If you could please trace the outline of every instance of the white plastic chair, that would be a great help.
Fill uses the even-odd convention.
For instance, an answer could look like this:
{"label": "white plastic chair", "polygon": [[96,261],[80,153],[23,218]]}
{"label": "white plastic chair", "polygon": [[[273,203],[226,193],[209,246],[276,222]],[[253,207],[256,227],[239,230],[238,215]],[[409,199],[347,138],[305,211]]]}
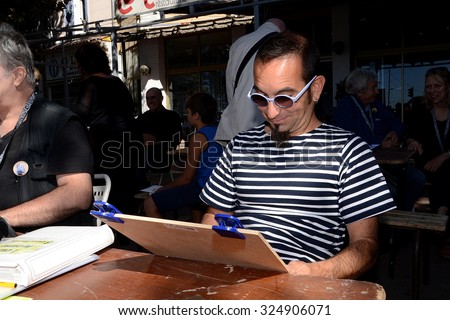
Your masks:
{"label": "white plastic chair", "polygon": [[[95,174],[94,177],[94,183],[96,183],[96,181],[102,180],[105,182],[101,184],[97,184],[93,185],[93,191],[94,201],[100,201],[107,202],[108,200],[111,188],[111,181],[110,177],[106,174]],[[97,226],[100,226],[102,223],[100,219],[97,219]]]}

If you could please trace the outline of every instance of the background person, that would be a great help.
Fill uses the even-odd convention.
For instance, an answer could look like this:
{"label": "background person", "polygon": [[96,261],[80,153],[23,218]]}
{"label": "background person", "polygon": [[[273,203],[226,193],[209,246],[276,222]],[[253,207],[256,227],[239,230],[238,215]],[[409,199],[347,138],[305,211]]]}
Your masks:
{"label": "background person", "polygon": [[399,147],[405,133],[405,129],[399,118],[390,110],[377,99],[379,93],[378,88],[378,82],[376,74],[369,70],[357,68],[348,75],[345,81],[345,88],[346,94],[338,103],[334,112],[333,119],[333,124],[356,133],[371,146],[379,146],[387,148],[395,147]]}
{"label": "background person", "polygon": [[108,200],[124,213],[137,211],[138,202],[133,196],[140,190],[137,181],[138,151],[140,146],[141,153],[144,152],[140,135],[137,130],[136,121],[134,117],[134,104],[130,93],[121,79],[112,75],[107,54],[98,44],[93,42],[81,45],[75,53],[75,59],[84,78],[80,85],[79,93],[73,111],[81,117],[84,123],[89,129],[89,134],[95,162],[95,173],[105,173],[111,178],[111,190]]}
{"label": "background person", "polygon": [[258,51],[254,64],[254,83],[249,95],[267,121],[263,124],[238,134],[225,148],[224,155],[218,162],[200,197],[210,207],[201,222],[215,225],[214,214],[226,212],[240,219],[245,228],[259,230],[288,266],[291,274],[323,276],[334,278],[356,278],[368,270],[375,262],[378,245],[376,216],[395,207],[383,176],[368,146],[355,134],[320,122],[313,111],[322,93],[325,82],[324,76],[318,75],[319,51],[306,37],[290,32],[284,32],[269,39]]}
{"label": "background person", "polygon": [[237,74],[243,60],[251,48],[259,41],[267,35],[284,31],[286,27],[283,21],[277,18],[273,18],[268,20],[256,30],[237,39],[230,48],[229,54],[229,58],[226,69],[226,89],[228,105],[221,116],[217,133],[215,139],[227,142],[231,140],[238,132],[245,130],[262,123],[264,119],[261,115],[254,107],[252,103],[246,96],[253,82],[253,64],[256,51],[247,62],[241,73],[237,83]]}
{"label": "background person", "polygon": [[[144,201],[144,211],[146,215],[154,217],[162,217],[163,214],[181,207],[190,207],[202,204],[199,198],[200,193],[215,166],[216,162],[223,152],[222,146],[214,140],[217,129],[216,121],[217,107],[217,103],[214,97],[207,93],[196,93],[189,98],[186,103],[187,119],[188,123],[196,130],[189,135],[188,150],[188,160],[182,174],[173,181],[161,188]],[[197,210],[193,210],[197,214],[192,217],[194,222],[200,222],[201,217]]]}
{"label": "background person", "polygon": [[[345,86],[346,94],[339,102],[334,111],[332,123],[336,126],[355,133],[359,136],[372,147],[391,148],[397,148],[402,144],[405,133],[405,128],[397,116],[377,99],[379,93],[377,76],[372,71],[358,68],[352,71],[345,80]],[[404,210],[413,211],[415,202],[422,193],[425,182],[425,178],[423,174],[413,166],[409,165],[406,168],[397,166],[383,166],[383,172],[385,175],[392,193],[400,210]]]}
{"label": "background person", "polygon": [[39,94],[40,93],[41,75],[41,74],[38,68],[36,67],[34,67],[33,70],[35,78],[35,92]]}
{"label": "background person", "polygon": [[[408,131],[407,148],[415,151],[419,155],[416,160],[418,166],[427,175],[427,180],[431,183],[431,187],[429,196],[431,209],[438,214],[449,214],[450,202],[450,136],[449,132],[450,122],[450,73],[448,69],[444,67],[438,67],[427,70],[425,77],[425,92],[426,108],[421,108],[414,110]],[[450,234],[449,226],[447,226],[447,238],[441,250],[441,256],[450,260]]]}
{"label": "background person", "polygon": [[0,182],[0,217],[18,232],[23,232],[49,225],[95,225],[88,212],[93,200],[91,175],[93,174],[93,158],[85,129],[77,116],[66,108],[46,100],[35,93],[35,81],[33,56],[24,37],[7,24],[0,24]]}
{"label": "background person", "polygon": [[175,150],[179,144],[181,137],[182,121],[180,116],[176,111],[166,109],[163,105],[163,95],[161,89],[154,87],[146,91],[146,99],[148,110],[138,117],[138,124],[143,137],[143,140],[147,150],[146,167],[143,174],[144,176],[149,169],[152,172],[164,172],[169,170],[172,164],[169,155],[169,150]]}
{"label": "background person", "polygon": [[408,134],[407,145],[408,149],[413,150],[419,155],[416,160],[418,167],[422,169],[426,174],[428,179],[431,183],[430,205],[435,213],[447,214],[450,206],[450,136],[449,132],[450,122],[450,73],[446,67],[430,68],[425,75],[425,90],[426,108],[416,109],[409,127]]}

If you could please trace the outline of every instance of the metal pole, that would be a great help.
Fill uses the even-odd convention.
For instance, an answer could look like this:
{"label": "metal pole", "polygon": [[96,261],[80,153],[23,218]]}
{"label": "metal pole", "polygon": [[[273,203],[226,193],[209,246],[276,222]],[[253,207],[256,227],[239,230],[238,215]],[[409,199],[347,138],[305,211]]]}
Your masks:
{"label": "metal pole", "polygon": [[111,0],[111,15],[112,13],[111,20],[111,49],[112,69],[113,75],[117,76],[118,74],[118,64],[117,45],[117,34],[116,30],[114,26],[114,22],[116,15],[116,10],[115,6],[116,2],[115,0]]}
{"label": "metal pole", "polygon": [[254,30],[258,29],[260,25],[260,14],[259,3],[258,5],[259,0],[254,0],[253,4],[254,12]]}
{"label": "metal pole", "polygon": [[112,58],[111,56],[112,62],[112,67],[113,75],[117,76],[118,74],[118,66],[117,43],[116,30],[113,28],[111,31],[111,48]]}
{"label": "metal pole", "polygon": [[62,53],[62,67],[63,71],[64,87],[64,103],[65,107],[69,108],[70,107],[69,102],[69,95],[68,80],[67,69],[68,65],[67,62],[65,55],[64,40],[61,41]]}

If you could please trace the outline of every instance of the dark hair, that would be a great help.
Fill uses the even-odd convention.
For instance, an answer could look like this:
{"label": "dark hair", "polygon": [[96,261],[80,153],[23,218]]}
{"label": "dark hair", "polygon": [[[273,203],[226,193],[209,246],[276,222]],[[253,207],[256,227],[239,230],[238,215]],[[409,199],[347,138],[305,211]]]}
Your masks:
{"label": "dark hair", "polygon": [[154,87],[149,88],[146,92],[146,93],[150,91],[154,91],[161,99],[163,97],[162,90],[160,88]]}
{"label": "dark hair", "polygon": [[200,116],[203,123],[207,124],[211,124],[215,123],[216,119],[217,111],[217,102],[214,97],[207,93],[196,93],[190,96],[186,102],[186,108],[190,110],[193,113],[198,113]]}
{"label": "dark hair", "polygon": [[303,35],[287,30],[269,38],[261,47],[258,51],[255,58],[255,62],[261,62],[265,64],[281,57],[291,55],[295,55],[303,62],[303,72],[302,76],[304,81],[307,82],[311,80],[314,76],[318,74],[319,70],[320,55],[316,45]]}
{"label": "dark hair", "polygon": [[109,60],[106,52],[102,48],[99,44],[92,42],[88,42],[90,43],[85,43],[78,48],[75,54],[75,58],[82,72],[86,74],[102,73],[111,74],[112,71],[109,65]]}

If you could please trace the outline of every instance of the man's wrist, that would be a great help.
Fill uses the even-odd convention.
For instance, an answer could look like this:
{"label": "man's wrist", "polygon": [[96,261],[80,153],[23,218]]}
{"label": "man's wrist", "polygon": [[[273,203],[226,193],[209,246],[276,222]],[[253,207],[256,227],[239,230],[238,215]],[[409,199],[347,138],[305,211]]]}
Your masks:
{"label": "man's wrist", "polygon": [[210,212],[207,212],[203,215],[201,223],[213,225],[216,225],[217,223],[217,221],[215,219],[215,214],[216,213],[208,211]]}

